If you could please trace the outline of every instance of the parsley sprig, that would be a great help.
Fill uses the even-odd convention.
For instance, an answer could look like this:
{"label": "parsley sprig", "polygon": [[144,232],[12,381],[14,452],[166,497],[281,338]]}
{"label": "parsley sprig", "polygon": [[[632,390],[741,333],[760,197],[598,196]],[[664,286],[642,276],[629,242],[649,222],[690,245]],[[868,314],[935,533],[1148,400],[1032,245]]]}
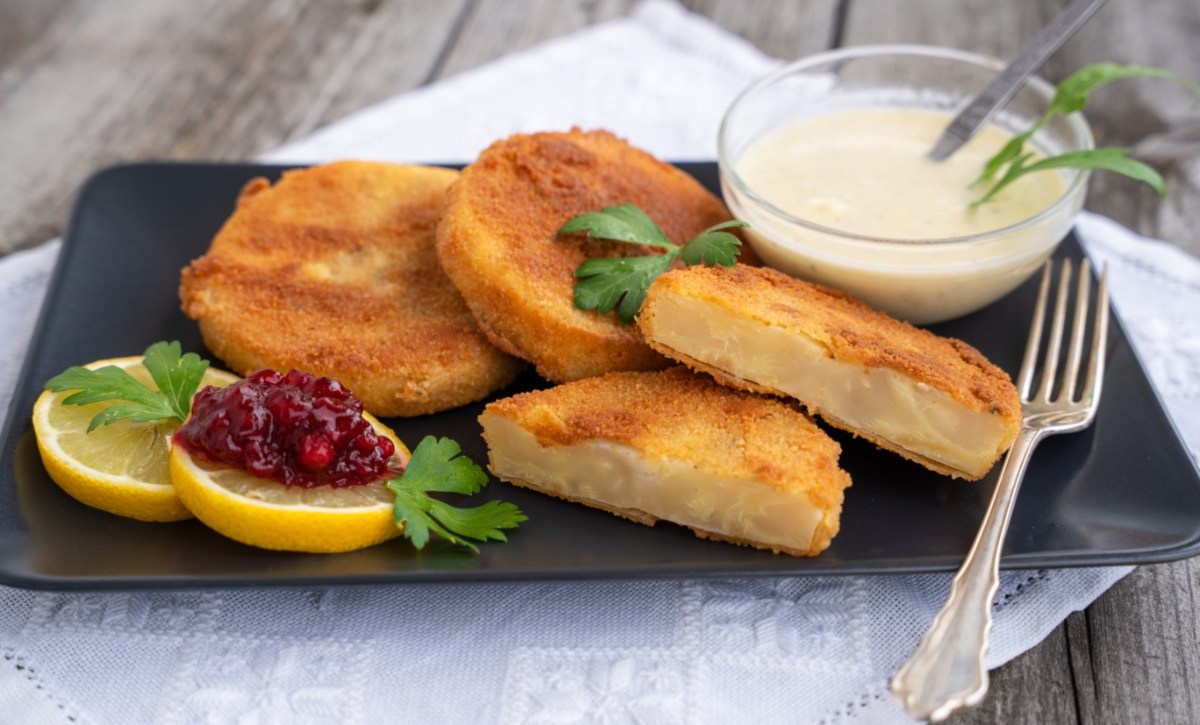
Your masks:
{"label": "parsley sprig", "polygon": [[627,324],[634,320],[653,280],[668,269],[677,258],[692,267],[699,264],[733,266],[740,251],[741,240],[726,229],[749,226],[744,222],[733,220],[714,225],[682,245],[674,244],[646,213],[635,205],[626,203],[579,215],[566,222],[558,232],[559,237],[584,231],[589,237],[643,245],[663,249],[665,253],[635,257],[586,259],[575,271],[574,303],[577,308],[606,313],[616,308],[620,321]]}
{"label": "parsley sprig", "polygon": [[1185,86],[1199,99],[1200,88],[1190,80],[1164,70],[1137,65],[1121,65],[1113,63],[1097,63],[1079,70],[1057,86],[1055,95],[1045,113],[1025,132],[1013,137],[1003,148],[987,161],[982,172],[972,185],[992,184],[985,194],[970,206],[975,208],[991,200],[1004,188],[1025,174],[1048,169],[1063,168],[1108,170],[1148,183],[1162,196],[1166,193],[1165,181],[1154,169],[1144,163],[1128,158],[1128,148],[1107,147],[1061,154],[1029,163],[1034,154],[1025,151],[1025,145],[1035,133],[1056,117],[1084,110],[1093,91],[1111,82],[1125,78],[1150,76],[1169,80]]}
{"label": "parsley sprig", "polygon": [[189,414],[193,397],[210,363],[194,353],[182,354],[179,341],[154,343],[145,350],[143,364],[159,390],[154,389],[138,381],[122,368],[111,365],[95,369],[73,366],[46,382],[45,388],[54,392],[78,390],[61,401],[65,405],[84,405],[101,402],[116,401],[92,418],[88,427],[88,433],[101,425],[108,425],[122,419],[137,423],[161,420],[173,420],[182,424]]}
{"label": "parsley sprig", "polygon": [[393,509],[396,525],[402,527],[404,536],[418,549],[422,549],[429,540],[431,532],[455,544],[461,545],[478,554],[479,548],[468,539],[507,541],[502,529],[512,529],[528,518],[512,503],[493,500],[474,508],[461,508],[449,505],[428,495],[433,492],[473,495],[487,485],[487,475],[476,463],[461,453],[460,445],[451,439],[426,436],[414,451],[403,475],[385,484],[395,495]]}

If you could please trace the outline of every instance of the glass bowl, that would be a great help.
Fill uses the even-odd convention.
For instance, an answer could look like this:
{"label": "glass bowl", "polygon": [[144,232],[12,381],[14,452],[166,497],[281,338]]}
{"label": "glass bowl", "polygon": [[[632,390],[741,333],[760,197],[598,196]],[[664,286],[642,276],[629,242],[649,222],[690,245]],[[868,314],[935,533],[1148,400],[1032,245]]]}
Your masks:
{"label": "glass bowl", "polygon": [[[887,45],[854,47],[816,55],[785,66],[751,86],[734,101],[722,121],[718,141],[721,182],[725,199],[734,215],[750,225],[745,236],[764,263],[795,276],[842,289],[898,317],[922,325],[968,314],[1009,293],[1037,269],[1069,231],[1086,195],[1087,172],[1062,170],[1064,193],[1041,212],[1013,224],[975,235],[927,239],[905,239],[870,236],[833,228],[793,215],[770,202],[763,190],[750,187],[737,171],[744,152],[767,134],[807,118],[857,108],[910,108],[945,112],[948,119],[1004,67],[1002,61],[952,49],[924,46]],[[1024,132],[1043,114],[1054,95],[1053,85],[1032,76],[991,124],[1011,133]],[[1092,134],[1081,113],[1054,119],[1032,137],[1032,148],[1044,155],[1094,148]]]}

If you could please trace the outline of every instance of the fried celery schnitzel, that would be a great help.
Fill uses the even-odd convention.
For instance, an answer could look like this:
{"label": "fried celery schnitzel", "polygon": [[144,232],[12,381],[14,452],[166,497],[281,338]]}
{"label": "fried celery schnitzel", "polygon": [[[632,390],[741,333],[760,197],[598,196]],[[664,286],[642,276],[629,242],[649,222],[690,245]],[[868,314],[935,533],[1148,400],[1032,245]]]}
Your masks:
{"label": "fried celery schnitzel", "polygon": [[513,380],[522,363],[493,347],[482,334],[459,293],[439,267],[435,249],[435,233],[446,189],[458,174],[448,169],[363,162],[341,162],[287,173],[274,186],[261,177],[245,185],[235,211],[216,236],[208,253],[183,270],[180,292],[184,313],[198,321],[207,348],[242,375],[261,368],[300,369],[339,380],[363,401],[367,410],[379,416],[412,416],[448,409],[482,398]]}
{"label": "fried celery schnitzel", "polygon": [[731,268],[696,267],[664,273],[651,286],[637,323],[651,346],[662,353],[733,387],[794,398],[831,424],[941,473],[971,480],[982,478],[1015,438],[1021,418],[1018,394],[1008,375],[965,342],[940,336],[887,316],[843,292],[796,279],[775,270],[738,265]]}
{"label": "fried celery schnitzel", "polygon": [[576,268],[587,258],[648,255],[663,252],[658,248],[586,238],[580,234],[560,238],[557,231],[574,216],[625,203],[637,205],[659,225],[671,241],[680,244],[710,226],[731,218],[724,205],[693,178],[605,131],[518,134],[490,145],[449,190],[446,214],[438,229],[438,253],[444,269],[461,292],[487,337],[504,351],[532,362],[543,377],[559,383],[614,371],[661,369],[668,361],[650,349],[632,326],[618,322],[616,315],[576,309],[572,302]]}
{"label": "fried celery schnitzel", "polygon": [[492,402],[480,417],[492,473],[505,481],[601,509],[649,526],[662,519],[692,528],[696,535],[801,556],[815,555],[827,547],[838,529],[844,491],[851,479],[838,465],[840,447],[791,403],[728,388],[679,366],[665,371],[612,373]]}

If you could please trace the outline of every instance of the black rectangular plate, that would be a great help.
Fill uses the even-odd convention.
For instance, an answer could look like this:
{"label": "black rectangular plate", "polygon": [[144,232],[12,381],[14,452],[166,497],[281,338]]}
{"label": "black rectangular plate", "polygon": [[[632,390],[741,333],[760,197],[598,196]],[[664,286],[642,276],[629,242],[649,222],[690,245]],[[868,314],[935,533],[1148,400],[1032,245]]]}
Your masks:
{"label": "black rectangular plate", "polygon": [[[140,523],[91,509],[66,496],[46,475],[33,440],[29,413],[43,382],[72,364],[138,353],[154,340],[173,339],[207,356],[195,324],[180,313],[177,292],[180,268],[205,252],[244,183],[255,176],[279,177],[282,166],[162,163],[115,167],[98,173],[82,188],[8,417],[0,477],[0,582],[21,587],[53,589],[115,589],[274,586],[396,582],[888,573],[954,570],[967,551],[993,488],[996,472],[975,485],[951,480],[833,430],[854,483],[846,495],[841,532],[821,557],[801,559],[697,539],[687,529],[664,523],[652,528],[497,482],[485,494],[516,502],[530,518],[504,545],[486,545],[478,557],[437,541],[419,553],[400,540],[342,555],[288,554],[257,549],[223,538],[195,521],[167,524]],[[1200,553],[1200,478],[1118,323],[1112,333],[1103,402],[1095,425],[1085,432],[1047,439],[1034,456],[1014,514],[1002,563],[1006,569],[1145,563],[1185,558]],[[964,339],[1012,374],[1018,367],[1036,292],[1033,281],[977,314],[933,327],[936,332]],[[435,415],[389,421],[404,440],[412,443],[429,434],[452,436],[478,462],[487,458],[476,420],[482,403]],[[680,164],[711,189],[718,188],[715,163]],[[548,385],[529,372],[501,395]],[[1082,257],[1073,236],[1060,247],[1058,256]]]}

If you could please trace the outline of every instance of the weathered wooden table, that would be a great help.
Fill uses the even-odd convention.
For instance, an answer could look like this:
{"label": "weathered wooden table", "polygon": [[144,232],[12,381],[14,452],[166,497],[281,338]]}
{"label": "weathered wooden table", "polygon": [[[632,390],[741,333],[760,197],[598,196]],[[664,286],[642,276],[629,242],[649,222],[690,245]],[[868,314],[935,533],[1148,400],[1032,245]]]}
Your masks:
{"label": "weathered wooden table", "polygon": [[[305,134],[358,108],[628,10],[632,0],[219,0],[207,2],[163,2],[159,0],[0,0],[0,253],[32,245],[60,233],[77,185],[94,170],[111,163],[140,159],[243,160]],[[1185,723],[1200,720],[1200,559],[1140,568],[1082,613],[1075,613],[1040,645],[994,673],[992,693],[981,707],[952,719],[958,722]],[[837,46],[886,42],[916,42],[952,46],[1006,58],[1065,4],[1065,0],[687,0],[685,4],[778,57],[795,58]],[[1197,255],[1200,249],[1200,115],[1177,88],[1153,82],[1133,82],[1097,94],[1089,115],[1101,145],[1128,145],[1152,135],[1158,142],[1144,147],[1167,178],[1171,197],[1161,202],[1147,186],[1102,173],[1093,182],[1087,206],[1149,236],[1162,238]],[[1154,65],[1200,80],[1200,3],[1195,0],[1113,0],[1042,71],[1053,81],[1087,63],[1103,60]]]}

